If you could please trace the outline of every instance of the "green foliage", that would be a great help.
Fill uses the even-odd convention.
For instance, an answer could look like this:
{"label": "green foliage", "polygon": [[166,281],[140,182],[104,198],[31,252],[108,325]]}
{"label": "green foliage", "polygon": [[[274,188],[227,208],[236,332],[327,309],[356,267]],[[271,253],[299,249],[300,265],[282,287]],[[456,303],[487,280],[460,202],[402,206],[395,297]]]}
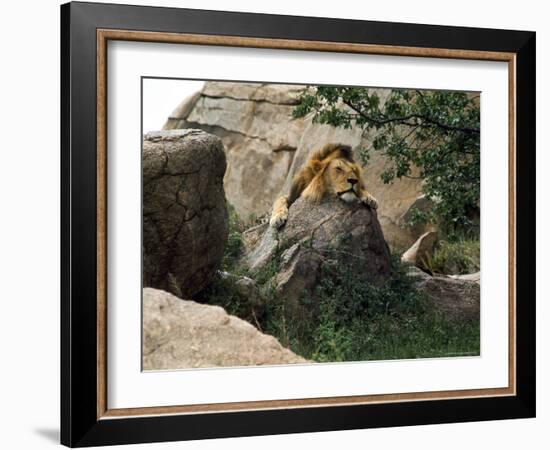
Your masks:
{"label": "green foliage", "polygon": [[479,240],[473,239],[462,239],[457,241],[441,241],[435,251],[432,257],[426,262],[429,269],[434,273],[459,275],[477,272],[480,270],[480,244]]}
{"label": "green foliage", "polygon": [[[376,91],[364,88],[331,86],[316,86],[304,91],[294,111],[294,117],[301,117],[312,112],[314,122],[329,124],[338,127],[349,128],[356,126],[373,132],[372,148],[386,155],[389,163],[380,177],[386,184],[403,177],[422,178],[425,182],[423,186],[425,195],[434,201],[434,208],[428,212],[419,212],[418,220],[437,220],[448,232],[467,229],[473,225],[469,217],[471,211],[479,204],[480,182],[480,111],[477,101],[466,93],[446,91],[392,90],[386,99],[381,99]],[[367,164],[370,150],[364,148],[359,151],[363,163]]]}
{"label": "green foliage", "polygon": [[228,314],[234,315],[252,323],[254,319],[254,311],[248,299],[241,295],[235,283],[238,278],[229,276],[223,276],[218,272],[213,278],[205,289],[196,296],[197,301],[202,303],[220,306],[224,308]]}
{"label": "green foliage", "polygon": [[395,256],[392,263],[392,275],[384,284],[366,282],[351,267],[324,265],[322,280],[313,297],[305,295],[301,300],[301,308],[298,314],[273,292],[270,299],[269,308],[264,320],[264,330],[276,336],[283,344],[304,357],[321,362],[398,359],[479,354],[479,321],[470,321],[462,323],[449,322],[434,312],[431,306],[414,286],[414,280],[406,273],[406,269]]}
{"label": "green foliage", "polygon": [[229,229],[228,238],[224,252],[224,254],[221,265],[221,270],[229,271],[235,267],[243,252],[242,233],[246,228],[245,224],[240,219],[232,205],[228,203],[227,205],[229,216]]}
{"label": "green foliage", "polygon": [[197,300],[203,303],[221,306],[230,314],[235,315],[239,317],[252,322],[255,318],[253,309],[248,299],[242,295],[236,285],[239,276],[247,273],[246,269],[241,266],[240,262],[244,249],[242,238],[242,232],[246,229],[246,225],[238,216],[235,209],[231,204],[227,203],[229,219],[229,226],[228,237],[221,263],[221,270],[226,273],[225,277],[221,272],[216,273],[206,288],[201,291],[196,297]]}
{"label": "green foliage", "polygon": [[221,269],[224,273],[218,272],[209,283],[196,297],[197,301],[207,304],[222,306],[229,313],[247,321],[262,330],[265,324],[248,298],[243,295],[236,283],[242,276],[247,276],[255,280],[264,295],[265,295],[273,302],[275,294],[271,279],[278,273],[281,254],[295,243],[290,241],[284,246],[279,246],[270,261],[257,273],[251,273],[241,261],[244,249],[242,238],[242,232],[248,227],[238,216],[233,206],[228,203],[229,219],[229,228],[228,239],[222,259]]}
{"label": "green foliage", "polygon": [[[414,286],[414,282],[396,255],[392,259],[392,274],[384,283],[368,282],[357,272],[356,267],[323,263],[319,286],[311,295],[304,293],[297,307],[288,304],[275,290],[272,278],[279,272],[281,254],[295,243],[290,241],[277,249],[273,258],[257,273],[249,273],[239,262],[243,250],[241,236],[244,226],[230,207],[230,231],[222,265],[223,270],[232,274],[251,276],[258,284],[266,301],[266,310],[259,315],[248,299],[241,294],[236,284],[238,277],[218,273],[205,289],[197,296],[197,300],[209,304],[222,306],[228,313],[246,320],[264,332],[275,336],[280,342],[305,358],[321,362],[398,359],[479,354],[479,320],[462,323],[449,322],[434,312],[430,305]],[[463,240],[462,251],[459,245],[444,243],[436,255],[438,264],[458,265],[461,252],[474,258],[476,244]],[[344,242],[349,237],[341,236]]]}

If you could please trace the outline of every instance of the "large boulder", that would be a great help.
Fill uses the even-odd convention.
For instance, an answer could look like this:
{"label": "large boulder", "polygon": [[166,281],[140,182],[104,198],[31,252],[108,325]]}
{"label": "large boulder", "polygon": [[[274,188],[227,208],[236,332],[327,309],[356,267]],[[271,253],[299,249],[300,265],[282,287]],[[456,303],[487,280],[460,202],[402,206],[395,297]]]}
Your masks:
{"label": "large boulder", "polygon": [[465,320],[480,319],[480,281],[479,273],[465,276],[431,276],[416,267],[412,266],[409,273],[416,279],[415,285],[417,289],[424,293],[431,304],[445,319],[452,321],[461,322]]}
{"label": "large boulder", "polygon": [[435,231],[428,231],[418,238],[418,240],[402,255],[401,260],[404,263],[410,263],[423,270],[430,270],[429,261],[433,256],[438,239],[438,233]]}
{"label": "large boulder", "polygon": [[[346,129],[312,122],[312,117],[294,118],[292,112],[306,86],[251,83],[207,82],[200,93],[183,101],[172,114],[164,126],[165,129],[189,128],[199,128],[219,136],[222,140],[227,152],[228,167],[224,181],[227,198],[242,219],[247,220],[252,216],[262,216],[269,212],[274,201],[280,195],[288,192],[293,178],[314,151],[328,142],[337,142],[350,145],[355,149],[366,148],[371,150],[376,131],[363,131],[356,127]],[[378,218],[388,243],[394,249],[406,250],[425,230],[420,226],[411,228],[401,219],[422,194],[422,181],[414,178],[403,178],[386,185],[379,176],[387,166],[387,159],[381,152],[372,151],[365,173],[366,186],[379,201]],[[375,89],[383,102],[388,90]]]}
{"label": "large boulder", "polygon": [[269,226],[256,246],[246,256],[246,262],[254,273],[276,262],[274,281],[278,290],[287,303],[296,303],[301,295],[308,292],[313,294],[315,286],[320,282],[322,264],[335,264],[344,265],[355,271],[358,276],[369,282],[380,282],[390,275],[391,269],[390,253],[375,211],[361,204],[347,204],[336,198],[327,199],[319,204],[313,204],[306,199],[300,198],[290,206],[287,224],[279,231]]}
{"label": "large boulder", "polygon": [[219,306],[204,305],[188,300],[182,300],[166,292],[146,287],[143,291],[143,370],[170,370],[188,368],[288,364],[309,362],[284,347],[273,337],[262,333],[250,324],[234,316],[229,315]]}
{"label": "large boulder", "polygon": [[152,132],[145,135],[143,143],[143,285],[167,290],[181,297],[189,298],[204,288],[215,273],[221,261],[228,234],[228,216],[223,185],[226,162],[223,146],[219,138],[199,130],[181,130]]}
{"label": "large boulder", "polygon": [[251,215],[256,216],[262,215],[269,210],[277,194],[281,191],[300,140],[304,126],[305,119],[293,119],[292,112],[305,86],[249,83],[206,82],[198,98],[192,97],[183,101],[176,109],[165,124],[163,129],[199,128],[219,136],[222,140],[227,152],[228,166],[224,181],[227,197],[241,218],[248,220]]}

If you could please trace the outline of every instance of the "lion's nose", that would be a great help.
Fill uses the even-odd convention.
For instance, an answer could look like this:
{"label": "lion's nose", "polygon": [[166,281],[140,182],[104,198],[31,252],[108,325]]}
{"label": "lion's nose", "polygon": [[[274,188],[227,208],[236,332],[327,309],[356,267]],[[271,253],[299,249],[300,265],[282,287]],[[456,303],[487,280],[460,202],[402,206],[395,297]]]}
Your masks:
{"label": "lion's nose", "polygon": [[353,178],[348,178],[347,180],[351,185],[355,185],[358,181],[357,179]]}

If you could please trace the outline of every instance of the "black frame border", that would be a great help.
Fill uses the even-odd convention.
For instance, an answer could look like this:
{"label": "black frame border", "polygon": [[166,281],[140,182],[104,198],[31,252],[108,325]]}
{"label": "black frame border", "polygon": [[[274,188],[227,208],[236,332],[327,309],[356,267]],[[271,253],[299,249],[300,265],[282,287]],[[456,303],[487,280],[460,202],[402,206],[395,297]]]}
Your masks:
{"label": "black frame border", "polygon": [[[532,32],[258,14],[73,2],[61,6],[61,391],[61,444],[73,447],[321,431],[534,417],[536,409],[535,384],[535,63],[536,34]],[[104,419],[97,419],[97,311],[96,142],[96,29],[111,29],[334,42],[505,52],[516,53],[516,319],[516,396],[511,396],[284,409]]]}

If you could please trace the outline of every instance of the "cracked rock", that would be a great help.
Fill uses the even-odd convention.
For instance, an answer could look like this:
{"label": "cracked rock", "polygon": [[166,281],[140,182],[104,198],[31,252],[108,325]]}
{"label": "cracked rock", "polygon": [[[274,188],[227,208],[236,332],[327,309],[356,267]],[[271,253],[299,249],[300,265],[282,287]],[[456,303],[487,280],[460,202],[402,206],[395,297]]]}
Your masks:
{"label": "cracked rock", "polygon": [[226,162],[222,141],[217,137],[199,130],[187,129],[146,133],[144,138],[142,159],[143,171],[143,285],[169,291],[181,297],[191,297],[206,286],[219,267],[228,235],[228,216],[223,185]]}
{"label": "cracked rock", "polygon": [[383,282],[390,274],[391,268],[390,252],[375,211],[361,204],[347,204],[336,198],[327,199],[319,204],[313,204],[306,199],[300,198],[290,207],[288,221],[279,232],[270,226],[253,249],[248,252],[245,259],[252,271],[259,271],[276,258],[279,252],[277,272],[274,278],[275,285],[287,304],[297,304],[300,296],[308,292],[312,294],[322,275],[320,268],[323,263],[345,265],[367,281]]}
{"label": "cracked rock", "polygon": [[262,333],[249,323],[234,316],[228,315],[224,309],[218,306],[200,304],[193,301],[179,299],[169,293],[154,289],[146,288],[143,292],[143,370],[169,370],[189,368],[287,364],[309,362],[283,346],[272,336]]}

